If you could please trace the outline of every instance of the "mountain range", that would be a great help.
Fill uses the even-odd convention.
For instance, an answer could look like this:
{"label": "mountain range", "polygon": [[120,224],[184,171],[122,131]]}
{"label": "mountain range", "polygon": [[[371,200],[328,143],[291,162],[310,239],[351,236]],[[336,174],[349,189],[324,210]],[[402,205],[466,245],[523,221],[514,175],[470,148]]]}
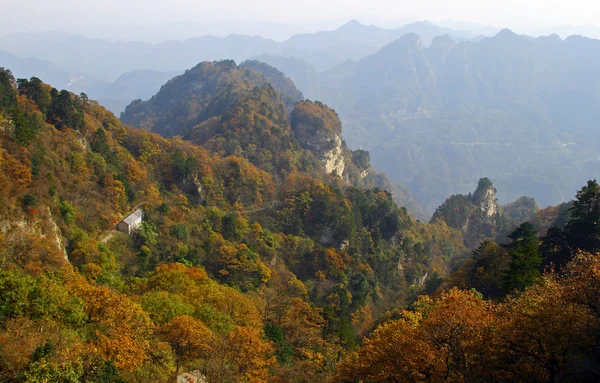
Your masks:
{"label": "mountain range", "polygon": [[474,41],[457,42],[448,36],[436,37],[428,47],[417,34],[408,34],[359,61],[348,61],[322,73],[317,73],[307,63],[301,64],[295,59],[265,56],[260,58],[287,74],[308,97],[322,100],[337,110],[346,127],[345,139],[350,147],[370,150],[374,165],[383,170],[395,181],[407,186],[430,214],[448,194],[465,193],[483,176],[491,176],[502,191],[498,196],[503,203],[525,194],[534,196],[542,206],[564,202],[590,174],[597,174],[600,169],[597,122],[600,116],[596,106],[600,100],[600,41],[575,35],[564,40],[556,36],[533,38],[504,30],[493,37]]}
{"label": "mountain range", "polygon": [[282,43],[256,36],[203,37],[182,41],[166,41],[158,44],[91,39],[80,36],[20,34],[0,38],[0,64],[12,68],[17,77],[41,76],[43,80],[78,93],[84,92],[118,114],[134,99],[146,100],[156,94],[169,79],[201,61],[226,58],[240,62],[249,57],[269,64],[289,76],[306,98],[325,102],[337,111],[345,125],[344,138],[350,148],[370,150],[373,166],[386,172],[394,183],[405,185],[424,208],[422,218],[430,215],[446,196],[471,190],[479,178],[489,176],[498,184],[500,201],[506,203],[525,194],[534,196],[542,206],[564,202],[589,175],[598,170],[599,158],[595,132],[599,46],[597,40],[574,36],[563,40],[556,35],[534,38],[504,30],[492,37],[483,37],[462,29],[443,28],[427,22],[416,22],[393,30],[364,25],[354,20],[333,31],[296,35]]}
{"label": "mountain range", "polygon": [[294,56],[309,62],[321,71],[328,69],[348,59],[356,60],[375,52],[380,48],[407,33],[417,33],[429,42],[436,36],[448,34],[457,39],[469,39],[477,36],[467,31],[457,31],[440,27],[428,22],[417,22],[394,29],[388,29],[364,25],[354,20],[333,31],[324,31],[311,34],[298,34],[281,43],[258,36],[234,35],[223,37],[206,36],[179,41],[172,40],[154,44],[145,42],[113,41],[56,33],[21,33],[0,37],[0,49],[22,57],[34,57],[52,62],[58,66],[73,71],[83,71],[103,81],[114,81],[120,74],[142,69],[164,71],[182,71],[206,60],[232,59],[239,62],[257,55],[266,54]]}
{"label": "mountain range", "polygon": [[[351,150],[342,137],[345,125],[336,111],[320,101],[310,101],[283,72],[257,60],[201,62],[168,80],[149,100],[133,100],[118,119],[95,100],[44,84],[38,77],[16,79],[8,69],[0,68],[0,353],[0,380],[8,382],[260,382],[389,382],[393,381],[454,382],[594,382],[599,371],[600,319],[597,294],[600,280],[600,185],[592,179],[579,190],[571,203],[540,210],[534,198],[525,197],[501,207],[492,180],[482,177],[473,193],[450,195],[426,224],[395,203],[385,175],[373,169],[369,151]],[[437,37],[428,48],[412,33],[357,62],[349,61],[324,75],[320,90],[351,108],[380,106],[385,113],[396,110],[395,121],[419,123],[405,130],[405,138],[428,131],[440,138],[480,140],[487,133],[495,139],[521,139],[504,145],[508,157],[514,145],[532,149],[565,135],[579,143],[575,150],[585,154],[583,136],[594,146],[598,133],[583,122],[595,116],[581,98],[595,104],[594,61],[587,41],[521,38],[505,31],[493,38],[464,46],[448,37]],[[138,82],[149,83],[161,73],[139,71],[123,77],[114,92],[125,95]],[[524,125],[491,125],[480,131],[467,123],[479,116],[500,122],[504,113]],[[524,165],[519,157],[495,159],[516,168]],[[543,125],[557,115],[573,125]],[[454,129],[437,131],[442,122],[455,118]],[[363,139],[383,139],[377,126]],[[557,173],[565,159],[554,153]],[[568,76],[563,85],[547,76]],[[397,144],[399,138],[388,134],[389,145]]]}

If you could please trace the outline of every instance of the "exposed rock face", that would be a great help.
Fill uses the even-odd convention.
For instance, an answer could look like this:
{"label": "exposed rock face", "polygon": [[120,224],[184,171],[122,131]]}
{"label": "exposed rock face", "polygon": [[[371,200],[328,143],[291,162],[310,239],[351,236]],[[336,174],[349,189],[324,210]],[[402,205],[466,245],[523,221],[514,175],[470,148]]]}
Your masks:
{"label": "exposed rock face", "polygon": [[492,217],[498,212],[498,208],[496,200],[496,194],[494,189],[488,189],[485,194],[483,199],[480,204],[480,209],[483,215],[488,217]]}
{"label": "exposed rock face", "polygon": [[197,370],[193,370],[195,371],[190,371],[185,373],[179,374],[177,377],[177,383],[207,383],[206,377],[199,371]]}
{"label": "exposed rock face", "polygon": [[333,140],[333,148],[330,150],[317,155],[323,164],[326,173],[330,174],[332,173],[340,177],[343,173],[345,168],[345,161],[342,155],[343,151],[342,145],[342,141],[340,136],[336,135]]}
{"label": "exposed rock face", "polygon": [[472,198],[472,202],[479,207],[483,217],[487,217],[490,218],[494,216],[499,212],[499,208],[496,197],[496,190],[493,186],[491,182],[488,178],[483,178],[479,180],[478,186]]}
{"label": "exposed rock face", "polygon": [[23,237],[30,236],[36,236],[40,238],[51,238],[52,242],[55,246],[54,251],[60,252],[63,256],[65,261],[69,262],[67,251],[61,235],[60,230],[53,218],[49,207],[47,207],[46,214],[42,219],[38,219],[28,220],[24,218],[20,219],[16,218],[11,221],[5,220],[0,222],[0,236],[4,237],[5,243],[11,243],[14,241],[21,242]]}
{"label": "exposed rock face", "polygon": [[60,231],[59,227],[53,219],[51,211],[49,207],[47,207],[47,209],[48,219],[51,225],[52,230],[52,234],[55,242],[63,254],[66,261],[69,262],[69,260],[67,252],[64,244],[61,238]]}
{"label": "exposed rock face", "polygon": [[311,151],[321,162],[326,173],[341,176],[344,172],[346,166],[343,154],[343,148],[341,136],[341,122],[336,112],[319,102],[302,101],[295,106],[291,116],[291,125],[297,140],[302,147]]}
{"label": "exposed rock face", "polygon": [[496,198],[496,190],[493,186],[492,182],[487,178],[483,178],[479,180],[477,188],[473,194],[465,195],[454,195],[447,199],[436,211],[431,221],[442,219],[452,228],[463,231],[465,244],[468,248],[474,248],[480,244],[485,238],[494,239],[505,231],[506,227],[506,220],[501,211]]}

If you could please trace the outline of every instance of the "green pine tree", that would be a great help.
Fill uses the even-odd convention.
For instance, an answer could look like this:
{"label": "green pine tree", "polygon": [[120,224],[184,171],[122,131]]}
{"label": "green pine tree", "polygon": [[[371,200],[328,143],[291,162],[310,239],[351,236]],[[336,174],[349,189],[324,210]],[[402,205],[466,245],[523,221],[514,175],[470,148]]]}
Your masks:
{"label": "green pine tree", "polygon": [[539,269],[542,263],[542,258],[539,253],[539,241],[535,229],[531,223],[525,222],[512,232],[508,237],[513,241],[509,247],[509,253],[511,257],[511,263],[508,270],[504,274],[503,278],[504,282],[504,289],[507,293],[515,290],[522,290],[534,282],[540,275]]}

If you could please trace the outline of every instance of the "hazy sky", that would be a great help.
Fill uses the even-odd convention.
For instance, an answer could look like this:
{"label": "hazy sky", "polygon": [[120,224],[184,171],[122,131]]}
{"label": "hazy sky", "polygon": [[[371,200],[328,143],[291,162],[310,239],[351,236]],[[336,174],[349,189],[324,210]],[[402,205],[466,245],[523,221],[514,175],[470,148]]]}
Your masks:
{"label": "hazy sky", "polygon": [[0,34],[30,30],[79,30],[83,33],[89,30],[96,30],[100,27],[123,29],[161,23],[186,23],[190,25],[229,24],[235,33],[235,23],[247,23],[263,22],[288,25],[289,30],[309,30],[355,18],[367,23],[384,24],[388,26],[408,20],[455,21],[472,22],[516,29],[524,32],[559,25],[600,24],[600,2],[592,0],[369,0],[311,0],[289,1],[267,0],[89,0],[2,0],[0,19]]}

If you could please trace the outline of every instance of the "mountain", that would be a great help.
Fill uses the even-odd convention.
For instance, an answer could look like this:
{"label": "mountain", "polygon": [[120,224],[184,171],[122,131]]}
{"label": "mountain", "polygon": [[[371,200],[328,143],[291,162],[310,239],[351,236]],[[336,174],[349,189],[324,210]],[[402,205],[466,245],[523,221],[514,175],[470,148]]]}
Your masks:
{"label": "mountain", "polygon": [[[341,123],[335,111],[318,102],[301,101],[302,95],[290,80],[280,72],[266,64],[255,61],[247,61],[238,66],[232,60],[216,62],[204,62],[174,78],[164,85],[156,95],[146,102],[136,101],[127,107],[121,118],[124,122],[168,137],[178,135],[222,155],[234,155],[246,157],[257,167],[283,176],[291,171],[312,171],[321,167],[326,172],[362,184],[370,169],[368,157],[355,161],[354,154],[346,149],[341,138]],[[359,168],[353,164],[360,163]]]}
{"label": "mountain", "polygon": [[108,85],[106,82],[97,79],[86,73],[78,71],[71,71],[63,69],[51,62],[34,58],[24,58],[4,51],[0,51],[0,66],[7,68],[13,68],[14,74],[17,78],[23,78],[38,77],[49,83],[59,87],[64,88],[76,93],[92,91],[98,89],[102,89]]}
{"label": "mountain", "polygon": [[[553,224],[540,239],[532,223],[522,222],[503,245],[487,239],[468,256],[464,234],[498,230],[497,219],[503,212],[490,179],[482,178],[473,194],[451,196],[429,224],[416,221],[393,201],[390,193],[373,186],[369,151],[350,151],[341,139],[344,127],[337,113],[322,102],[301,100],[288,109],[285,102],[300,94],[280,72],[256,62],[239,67],[232,61],[204,62],[168,81],[151,100],[132,103],[125,114],[148,129],[126,126],[94,100],[46,85],[36,77],[17,81],[8,70],[0,69],[0,357],[0,379],[10,382],[164,382],[176,379],[218,382],[360,381],[595,381],[600,329],[598,290],[600,279],[600,185],[593,179],[578,191],[571,205],[533,214],[533,221]],[[514,219],[532,216],[536,201],[522,198],[505,208]],[[400,54],[418,60],[422,54]]]}
{"label": "mountain", "polygon": [[226,109],[239,100],[246,91],[267,83],[263,76],[257,72],[238,68],[234,61],[229,60],[213,63],[203,62],[166,83],[155,96],[146,102],[135,101],[126,108],[121,118],[127,124],[153,131],[165,136],[187,135],[192,127],[212,117],[222,114]]}
{"label": "mountain", "polygon": [[316,99],[316,96],[319,92],[320,80],[320,72],[313,66],[307,62],[296,57],[290,56],[259,55],[252,58],[253,59],[267,64],[279,70],[289,77],[303,94],[307,98],[312,99]]}
{"label": "mountain", "polygon": [[138,70],[179,71],[192,66],[203,60],[232,59],[240,61],[262,53],[275,51],[279,45],[274,41],[255,36],[232,35],[222,38],[206,36],[180,41],[166,41],[156,44],[140,42],[111,41],[64,34],[22,34],[0,37],[0,49],[25,57],[35,57],[50,61],[63,68],[91,73],[98,78],[111,82],[124,73]]}
{"label": "mountain", "polygon": [[[328,174],[333,172],[355,185],[378,187],[389,191],[398,203],[405,206],[421,220],[427,219],[425,213],[407,189],[390,183],[387,178],[371,167],[370,160],[358,151],[353,152],[347,149],[341,137],[341,122],[336,112],[318,102],[299,102],[303,96],[291,80],[273,67],[257,61],[247,61],[237,66],[232,60],[217,62],[204,62],[167,82],[154,97],[145,102],[135,101],[127,107],[121,117],[125,123],[152,131],[168,137],[180,135],[221,154],[245,156],[255,165],[264,170],[285,169],[285,173],[298,168],[306,169],[322,166]],[[321,131],[324,126],[330,128],[330,134],[315,135],[313,129]],[[316,157],[308,157],[299,151],[300,147],[311,150]],[[310,110],[309,117],[303,117],[303,110]],[[291,127],[288,121],[291,112]]]}
{"label": "mountain", "polygon": [[16,78],[27,78],[39,76],[43,81],[57,87],[66,89],[75,93],[85,93],[92,98],[97,99],[114,113],[119,114],[133,99],[148,99],[158,91],[163,84],[180,72],[176,71],[164,72],[149,70],[141,70],[124,73],[112,82],[102,81],[87,73],[67,70],[51,62],[34,58],[23,58],[7,52],[0,51],[0,65],[9,68],[14,68],[13,73]]}
{"label": "mountain", "polygon": [[600,39],[600,27],[595,25],[589,24],[587,25],[562,25],[547,29],[535,32],[534,35],[539,35],[543,36],[547,35],[556,34],[562,38],[565,39],[571,36],[583,36],[596,39]]}
{"label": "mountain", "polygon": [[164,72],[149,70],[137,70],[139,71],[128,72],[121,75],[115,81],[100,89],[93,89],[88,92],[89,96],[98,99],[99,102],[113,113],[117,115],[124,111],[125,107],[130,104],[132,100],[140,99],[146,100],[153,96],[159,90],[161,86],[180,73],[179,71]]}
{"label": "mountain", "polygon": [[[470,248],[474,248],[487,239],[497,240],[501,241],[511,228],[511,218],[498,203],[496,196],[497,192],[492,183],[488,178],[481,178],[475,191],[466,195],[457,194],[450,197],[441,205],[437,208],[431,221],[442,220],[451,227],[463,232],[466,246]],[[508,211],[514,211],[509,204]],[[525,221],[525,219],[516,221],[518,223]],[[517,201],[512,205],[517,205]]]}
{"label": "mountain", "polygon": [[466,39],[476,37],[467,32],[457,32],[447,29],[438,27],[427,21],[411,23],[396,29],[384,29],[372,25],[368,26],[362,24],[355,19],[332,31],[324,31],[311,34],[300,34],[293,36],[282,44],[282,48],[279,55],[296,57],[310,63],[319,71],[325,71],[347,60],[358,60],[375,52],[382,47],[406,34],[413,33],[419,34],[424,39],[426,46],[430,44],[434,37],[449,34],[458,39]]}
{"label": "mountain", "polygon": [[[593,124],[600,117],[597,105],[600,100],[600,41],[576,36],[563,40],[556,35],[534,39],[504,30],[493,37],[474,42],[457,42],[448,36],[436,37],[429,47],[415,34],[404,35],[375,53],[356,62],[347,62],[319,75],[313,96],[335,108],[345,126],[344,138],[351,148],[362,148],[370,150],[374,166],[383,170],[393,181],[406,185],[430,214],[448,195],[467,192],[478,179],[485,176],[492,178],[498,188],[500,201],[505,203],[526,194],[534,197],[543,207],[564,202],[589,176],[600,171],[598,133]],[[292,81],[297,73],[289,72]]]}
{"label": "mountain", "polygon": [[[334,110],[319,102],[299,101],[288,115],[283,96],[258,72],[226,61],[200,64],[167,82],[152,100],[132,104],[124,114],[145,125],[149,130],[126,126],[94,100],[43,84],[37,77],[17,82],[8,70],[0,69],[0,250],[2,267],[0,271],[0,377],[11,382],[16,375],[30,381],[168,381],[177,374],[198,369],[211,381],[326,380],[342,351],[354,348],[358,338],[367,334],[381,315],[427,291],[433,291],[467,253],[460,233],[441,222],[420,223],[393,202],[391,194],[371,185],[368,152],[349,151],[340,140],[342,124]],[[132,214],[143,219],[130,233],[117,232],[114,225]],[[324,359],[335,363],[323,369]],[[167,139],[147,130],[171,136]]]}
{"label": "mountain", "polygon": [[[151,70],[164,72],[181,71],[203,61],[230,59],[240,62],[262,54],[288,56],[295,56],[308,62],[320,71],[330,68],[348,59],[358,60],[376,51],[381,47],[406,33],[418,31],[426,40],[442,34],[449,34],[458,39],[475,37],[467,32],[456,32],[425,22],[413,23],[394,30],[362,25],[356,21],[352,21],[336,30],[320,32],[313,34],[298,34],[281,43],[258,36],[238,35],[229,35],[225,37],[205,36],[183,40],[170,40],[157,43],[151,43],[140,41],[130,41],[106,40],[62,33],[21,33],[0,37],[0,49],[22,57],[34,57],[54,63],[58,66],[74,72],[85,72],[103,81],[112,82],[124,73],[140,70]],[[19,68],[12,67],[17,72]]]}

